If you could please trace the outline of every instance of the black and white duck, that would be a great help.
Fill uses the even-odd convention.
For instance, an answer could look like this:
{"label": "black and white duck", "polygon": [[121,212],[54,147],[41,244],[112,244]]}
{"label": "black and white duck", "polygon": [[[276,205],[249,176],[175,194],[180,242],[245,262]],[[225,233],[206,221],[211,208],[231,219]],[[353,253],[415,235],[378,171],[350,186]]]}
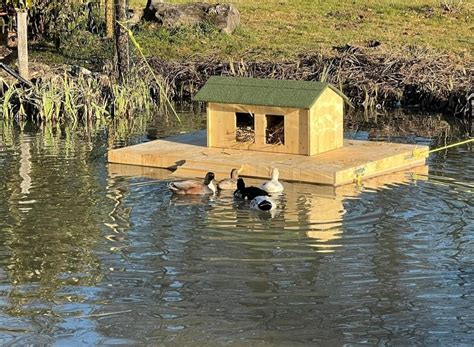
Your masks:
{"label": "black and white duck", "polygon": [[276,205],[267,192],[257,187],[249,186],[251,187],[246,187],[243,179],[239,178],[237,181],[237,189],[234,193],[234,197],[241,199],[246,200],[250,202],[250,208],[263,211],[269,211],[275,209]]}

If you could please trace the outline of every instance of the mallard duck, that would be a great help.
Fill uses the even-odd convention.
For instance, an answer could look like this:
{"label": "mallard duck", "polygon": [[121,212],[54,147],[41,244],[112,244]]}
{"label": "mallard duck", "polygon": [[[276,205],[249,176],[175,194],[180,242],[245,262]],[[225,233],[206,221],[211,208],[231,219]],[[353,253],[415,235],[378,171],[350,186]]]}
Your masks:
{"label": "mallard duck", "polygon": [[278,181],[279,176],[279,172],[277,168],[272,168],[271,175],[271,180],[264,183],[259,187],[268,193],[278,193],[283,191],[284,189],[283,185]]}
{"label": "mallard duck", "polygon": [[214,184],[214,180],[215,174],[209,171],[204,178],[204,182],[200,182],[195,180],[187,180],[183,181],[171,182],[168,185],[169,188],[173,193],[183,195],[210,195],[216,193],[216,187]]}
{"label": "mallard duck", "polygon": [[249,186],[251,187],[246,187],[243,179],[239,178],[237,181],[237,190],[233,193],[236,198],[247,200],[250,201],[250,208],[265,211],[269,211],[275,209],[276,205],[267,192],[257,187]]}
{"label": "mallard duck", "polygon": [[234,168],[235,169],[232,169],[230,174],[230,178],[226,178],[221,180],[217,185],[217,187],[221,190],[233,190],[235,191],[237,187],[237,182],[239,174],[239,170]]}

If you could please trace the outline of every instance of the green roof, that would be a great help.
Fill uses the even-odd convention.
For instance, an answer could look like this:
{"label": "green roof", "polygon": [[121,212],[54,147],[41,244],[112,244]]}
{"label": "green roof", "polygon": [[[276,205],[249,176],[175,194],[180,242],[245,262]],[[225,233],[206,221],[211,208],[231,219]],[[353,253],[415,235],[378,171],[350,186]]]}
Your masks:
{"label": "green roof", "polygon": [[327,88],[331,89],[343,98],[346,102],[350,104],[346,96],[339,90],[330,84],[323,82],[298,81],[292,80],[258,79],[252,78],[234,77],[212,76],[199,92],[195,95],[194,100],[198,101],[231,104],[257,105],[264,106],[283,107],[305,109],[310,109],[320,96]]}

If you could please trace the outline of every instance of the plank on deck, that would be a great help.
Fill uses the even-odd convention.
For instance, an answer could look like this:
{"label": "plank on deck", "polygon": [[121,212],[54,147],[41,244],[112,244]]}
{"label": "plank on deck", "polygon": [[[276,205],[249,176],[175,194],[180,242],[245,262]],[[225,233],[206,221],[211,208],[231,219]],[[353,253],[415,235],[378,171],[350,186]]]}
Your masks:
{"label": "plank on deck", "polygon": [[271,167],[278,167],[280,172],[280,178],[284,180],[324,184],[336,186],[354,182],[355,179],[363,179],[416,166],[424,165],[428,154],[426,146],[411,145],[394,143],[350,140],[345,140],[343,148],[334,150],[313,156],[260,152],[234,149],[210,148],[206,147],[206,135],[205,130],[193,133],[179,135],[133,146],[112,150],[108,154],[108,162],[144,166],[177,169],[175,175],[191,177],[197,176],[202,177],[209,171],[215,172],[218,178],[227,177],[232,168],[242,168],[241,175],[249,177],[265,178],[269,177]]}

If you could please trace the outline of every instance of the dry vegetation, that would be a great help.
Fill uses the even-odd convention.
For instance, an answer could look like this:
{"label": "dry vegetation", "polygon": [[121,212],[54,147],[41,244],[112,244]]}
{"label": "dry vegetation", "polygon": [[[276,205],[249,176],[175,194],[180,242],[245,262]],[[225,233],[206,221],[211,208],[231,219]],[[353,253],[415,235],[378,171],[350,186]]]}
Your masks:
{"label": "dry vegetation", "polygon": [[[360,0],[320,1],[314,0],[231,0],[240,9],[242,17],[242,27],[232,36],[221,34],[211,28],[184,29],[171,32],[146,24],[137,31],[137,37],[158,70],[165,75],[178,97],[188,99],[205,81],[210,75],[216,74],[312,80],[327,80],[342,88],[351,97],[355,104],[368,110],[388,106],[415,106],[461,114],[467,112],[467,98],[473,92],[474,76],[472,57],[474,42],[472,34],[474,6],[472,2],[457,0],[392,0],[388,1]],[[135,1],[131,4],[141,8],[146,1]],[[175,3],[188,2],[184,0],[169,0]]]}
{"label": "dry vegetation", "polygon": [[[393,0],[387,1],[361,0],[320,1],[316,0],[234,0],[242,15],[242,25],[232,37],[221,33],[211,26],[165,30],[152,23],[143,23],[136,28],[134,33],[154,69],[164,76],[175,99],[189,99],[211,74],[313,80],[328,80],[343,89],[351,98],[355,105],[367,110],[395,106],[423,107],[458,114],[467,113],[467,97],[473,93],[474,75],[472,56],[474,42],[472,34],[474,6],[472,2],[457,0]],[[39,50],[33,54],[39,60],[50,62],[67,62],[99,69],[111,55],[111,42],[91,33],[83,32],[68,37],[62,44],[61,51]],[[147,0],[131,0],[132,7],[143,8]],[[167,0],[176,3],[189,2],[184,0]]]}
{"label": "dry vegetation", "polygon": [[466,70],[464,61],[456,55],[437,53],[413,48],[402,53],[382,54],[374,54],[370,48],[360,48],[347,46],[328,54],[301,55],[295,59],[290,59],[279,61],[231,60],[223,61],[217,58],[182,62],[171,62],[152,57],[150,63],[167,81],[170,90],[175,92],[174,98],[189,100],[211,75],[230,75],[284,79],[313,80],[326,80],[341,88],[351,99],[354,104],[368,110],[373,110],[379,108],[404,106],[447,111],[460,115],[467,111],[467,98],[474,85],[474,70]]}

